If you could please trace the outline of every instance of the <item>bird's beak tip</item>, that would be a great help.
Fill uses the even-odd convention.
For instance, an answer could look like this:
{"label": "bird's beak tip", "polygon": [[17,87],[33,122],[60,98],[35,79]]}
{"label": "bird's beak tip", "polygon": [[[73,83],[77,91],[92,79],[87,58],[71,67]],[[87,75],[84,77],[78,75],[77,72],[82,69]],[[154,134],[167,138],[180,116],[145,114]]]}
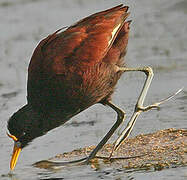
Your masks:
{"label": "bird's beak tip", "polygon": [[10,163],[10,167],[11,171],[14,170],[15,167],[20,153],[21,151],[21,147],[19,142],[15,142],[14,146],[13,151],[12,157]]}

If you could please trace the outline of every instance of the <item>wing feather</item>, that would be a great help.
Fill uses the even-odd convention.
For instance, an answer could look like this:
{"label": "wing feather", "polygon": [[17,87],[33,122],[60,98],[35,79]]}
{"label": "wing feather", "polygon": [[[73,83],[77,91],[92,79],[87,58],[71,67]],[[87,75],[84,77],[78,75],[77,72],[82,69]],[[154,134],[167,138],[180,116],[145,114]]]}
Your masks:
{"label": "wing feather", "polygon": [[[64,31],[57,31],[40,42],[34,52],[29,66],[28,75],[28,98],[41,93],[41,89],[46,85],[45,82],[53,82],[48,79],[51,79],[57,75],[62,75],[65,77],[67,73],[73,72],[73,68],[84,68],[87,66],[93,66],[103,61],[107,62],[106,58],[104,58],[110,49],[122,27],[124,26],[125,20],[129,15],[127,6],[120,5],[113,8],[97,13],[85,18],[77,23],[71,26]],[[108,62],[110,62],[109,58]]]}

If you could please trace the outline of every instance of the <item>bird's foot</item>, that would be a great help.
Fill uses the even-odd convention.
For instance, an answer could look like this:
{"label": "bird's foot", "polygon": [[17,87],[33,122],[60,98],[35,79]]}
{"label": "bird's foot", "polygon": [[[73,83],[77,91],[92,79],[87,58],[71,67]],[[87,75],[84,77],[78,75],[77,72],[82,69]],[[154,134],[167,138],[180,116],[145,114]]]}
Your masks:
{"label": "bird's foot", "polygon": [[144,106],[138,106],[137,104],[137,111],[142,111],[143,112],[147,111],[151,109],[155,109],[159,110],[160,109],[160,105],[166,102],[174,97],[178,94],[184,89],[182,88],[178,90],[178,91],[164,99],[151,105],[143,107]]}

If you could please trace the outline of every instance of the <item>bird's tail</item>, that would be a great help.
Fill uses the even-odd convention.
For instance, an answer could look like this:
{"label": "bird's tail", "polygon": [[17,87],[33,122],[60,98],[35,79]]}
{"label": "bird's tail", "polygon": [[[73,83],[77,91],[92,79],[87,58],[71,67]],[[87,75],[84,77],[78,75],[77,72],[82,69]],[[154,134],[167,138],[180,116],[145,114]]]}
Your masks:
{"label": "bird's tail", "polygon": [[130,20],[124,23],[117,35],[112,45],[106,55],[103,61],[107,62],[121,66],[124,65],[124,56],[126,55],[128,42],[129,36],[130,25],[132,21]]}

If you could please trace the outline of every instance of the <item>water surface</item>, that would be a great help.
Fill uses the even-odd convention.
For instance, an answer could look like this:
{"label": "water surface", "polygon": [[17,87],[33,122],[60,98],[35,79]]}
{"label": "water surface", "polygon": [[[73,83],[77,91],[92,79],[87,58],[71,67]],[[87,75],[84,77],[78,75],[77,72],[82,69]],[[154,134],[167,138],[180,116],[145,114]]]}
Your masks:
{"label": "water surface", "polygon": [[[106,9],[125,2],[121,0],[52,0],[0,0],[0,14],[1,20],[0,27],[1,31],[0,36],[0,126],[0,142],[1,146],[0,151],[0,179],[6,180],[11,179],[30,180],[43,179],[139,179],[145,180],[148,179],[187,179],[187,167],[179,168],[174,168],[161,171],[151,172],[137,172],[112,169],[103,169],[100,171],[95,171],[88,166],[75,167],[65,169],[55,172],[38,169],[31,166],[34,162],[44,159],[47,159],[55,154],[64,152],[88,145],[97,144],[115,121],[115,113],[110,109],[101,105],[96,105],[78,115],[62,127],[52,130],[48,134],[33,141],[30,146],[24,149],[21,155],[13,176],[8,178],[7,174],[9,170],[9,162],[13,144],[6,135],[6,129],[7,121],[10,115],[26,103],[26,87],[27,69],[30,58],[34,49],[40,40],[61,27],[70,25],[78,20],[95,12]],[[187,126],[187,63],[187,25],[186,21],[187,17],[187,2],[184,0],[159,0],[155,1],[143,0],[139,1],[137,0],[131,1],[125,1],[130,7],[131,15],[129,19],[132,19],[130,38],[126,60],[129,67],[140,67],[149,65],[153,67],[155,74],[149,93],[146,100],[146,104],[153,103],[166,97],[180,88],[184,87],[183,92],[171,101],[161,107],[160,111],[152,111],[142,114],[138,120],[131,135],[132,136],[142,133],[148,133],[167,128],[186,128]],[[131,115],[145,77],[142,73],[125,73],[119,82],[115,93],[113,97],[113,101],[127,112],[127,119]],[[114,141],[120,131],[117,131],[110,141]]]}

